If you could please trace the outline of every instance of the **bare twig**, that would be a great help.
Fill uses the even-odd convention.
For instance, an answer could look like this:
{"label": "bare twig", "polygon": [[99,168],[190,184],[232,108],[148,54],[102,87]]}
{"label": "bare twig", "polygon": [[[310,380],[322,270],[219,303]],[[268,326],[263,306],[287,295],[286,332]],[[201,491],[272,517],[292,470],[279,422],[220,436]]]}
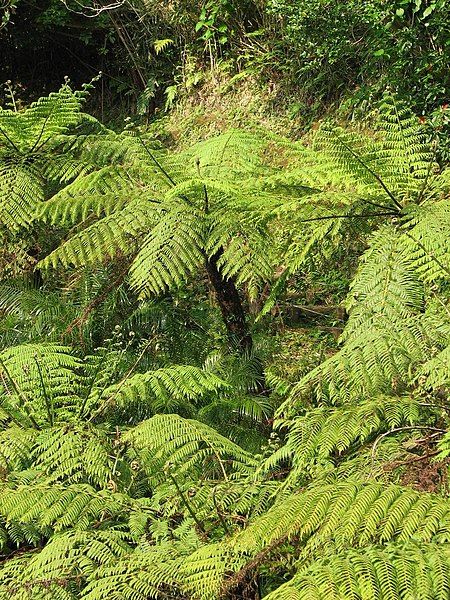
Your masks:
{"label": "bare twig", "polygon": [[99,2],[94,1],[92,6],[89,6],[82,2],[78,0],[72,0],[73,4],[78,8],[69,7],[69,0],[60,0],[69,11],[76,14],[89,18],[94,18],[99,16],[100,14],[111,11],[116,10],[124,6],[127,0],[117,0],[110,3],[104,5]]}

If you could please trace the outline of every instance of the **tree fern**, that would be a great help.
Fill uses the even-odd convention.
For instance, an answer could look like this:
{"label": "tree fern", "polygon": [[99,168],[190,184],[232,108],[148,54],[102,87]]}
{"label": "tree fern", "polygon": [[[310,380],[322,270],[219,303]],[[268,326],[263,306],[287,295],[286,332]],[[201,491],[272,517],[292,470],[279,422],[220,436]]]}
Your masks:
{"label": "tree fern", "polygon": [[[267,211],[251,205],[256,189],[252,177],[260,172],[263,164],[262,151],[266,142],[260,137],[238,132],[232,132],[199,144],[175,156],[156,148],[145,136],[138,138],[126,132],[119,135],[103,132],[95,138],[87,139],[79,150],[86,160],[93,161],[93,154],[98,153],[99,168],[96,172],[81,176],[42,206],[41,219],[55,224],[62,218],[67,222],[81,224],[81,229],[43,260],[41,266],[81,266],[97,263],[120,252],[130,256],[130,283],[141,297],[160,294],[178,288],[204,267],[221,309],[228,332],[244,350],[249,351],[249,335],[236,285],[245,286],[251,297],[255,298],[263,284],[271,278],[272,268],[268,258],[270,238],[267,226]],[[111,202],[112,194],[118,199],[114,207]],[[112,167],[107,161],[114,160]]]}
{"label": "tree fern", "polygon": [[[296,272],[303,264],[308,253],[318,243],[339,243],[340,238],[332,231],[353,232],[372,228],[381,219],[395,226],[399,220],[405,224],[399,247],[408,248],[404,255],[418,271],[415,276],[423,279],[445,271],[446,236],[440,227],[439,235],[427,235],[425,224],[421,227],[418,221],[426,218],[426,210],[419,209],[421,205],[436,205],[435,210],[445,210],[445,194],[448,189],[447,174],[435,163],[435,152],[418,119],[405,105],[387,93],[380,107],[372,135],[365,135],[358,131],[336,127],[329,123],[322,125],[314,138],[313,151],[293,150],[293,158],[298,164],[275,180],[279,185],[283,179],[288,185],[304,186],[301,202],[288,203],[285,208],[300,222],[304,221],[307,233],[302,235],[294,234],[286,251],[288,266],[283,279]],[[310,215],[301,208],[306,205],[319,208],[315,215]],[[310,219],[316,226],[308,231]],[[279,289],[283,289],[283,280],[280,280]],[[415,235],[409,230],[417,227]],[[415,215],[420,215],[416,222]]]}
{"label": "tree fern", "polygon": [[[80,110],[84,94],[73,92],[68,85],[64,85],[58,92],[42,98],[24,110],[17,112],[7,109],[0,109],[0,223],[10,228],[28,227],[35,217],[38,209],[44,198],[44,185],[46,175],[51,175],[50,164],[59,138],[79,123],[81,116]],[[58,179],[67,180],[80,174],[84,168],[82,163],[76,164],[67,156],[58,160]]]}
{"label": "tree fern", "polygon": [[317,386],[318,393],[338,393],[339,388],[345,388],[346,392],[352,394],[402,391],[413,385],[414,371],[419,372],[420,366],[433,358],[437,351],[442,350],[449,344],[448,319],[445,310],[441,307],[438,318],[432,305],[426,310],[426,290],[422,281],[423,277],[416,267],[413,256],[406,249],[402,232],[397,232],[390,226],[385,226],[375,233],[370,247],[363,257],[358,271],[352,284],[347,302],[349,318],[341,338],[343,345],[338,353],[306,376],[293,391],[294,396],[310,385]]}
{"label": "tree fern", "polygon": [[[370,135],[325,125],[315,134],[311,149],[267,134],[232,131],[178,152],[166,151],[146,133],[114,133],[80,112],[81,96],[66,88],[20,114],[3,114],[8,186],[22,168],[23,200],[9,209],[19,229],[38,219],[54,228],[49,254],[39,264],[39,290],[18,275],[0,288],[1,327],[21,322],[21,330],[8,332],[0,352],[0,545],[4,559],[0,567],[0,596],[20,600],[89,600],[317,598],[360,599],[447,598],[449,594],[450,505],[444,488],[449,451],[447,403],[449,376],[447,205],[448,175],[440,172],[417,118],[387,95]],[[279,273],[264,313],[293,274],[331,259],[338,246],[355,253],[364,247],[346,303],[348,318],[337,350],[295,384],[278,375],[277,364],[268,373],[276,393],[270,396],[262,377],[262,361],[254,356],[242,297],[254,302]],[[207,304],[205,282],[214,293],[235,352],[217,349],[218,327]],[[112,291],[122,298],[112,319],[105,298]],[[407,486],[427,487],[418,471],[432,479],[433,495]],[[94,324],[75,339],[81,319],[93,319]],[[173,356],[186,357],[185,364],[173,364]],[[118,291],[114,279],[119,268],[122,273]],[[273,431],[271,416],[281,402]],[[60,342],[70,336],[72,347]]]}

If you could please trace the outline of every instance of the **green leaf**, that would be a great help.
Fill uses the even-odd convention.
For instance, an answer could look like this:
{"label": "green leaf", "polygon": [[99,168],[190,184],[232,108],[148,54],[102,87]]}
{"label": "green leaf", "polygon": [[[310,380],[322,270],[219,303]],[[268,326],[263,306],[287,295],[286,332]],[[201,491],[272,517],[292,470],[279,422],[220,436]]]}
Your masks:
{"label": "green leaf", "polygon": [[436,8],[436,4],[434,3],[432,4],[424,10],[422,17],[424,19],[425,19],[433,13]]}

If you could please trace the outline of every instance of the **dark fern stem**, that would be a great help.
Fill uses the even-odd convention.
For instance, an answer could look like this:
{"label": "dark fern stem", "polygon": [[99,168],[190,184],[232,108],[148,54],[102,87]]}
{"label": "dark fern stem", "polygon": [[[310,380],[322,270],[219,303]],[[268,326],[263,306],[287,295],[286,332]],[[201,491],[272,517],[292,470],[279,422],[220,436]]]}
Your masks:
{"label": "dark fern stem", "polygon": [[225,279],[218,268],[218,262],[224,250],[220,250],[206,260],[206,268],[209,280],[214,292],[216,300],[221,311],[222,317],[226,328],[229,341],[231,346],[237,348],[240,353],[244,355],[250,355],[253,349],[253,340],[246,320],[242,302],[235,284],[231,278]]}
{"label": "dark fern stem", "polygon": [[[205,264],[210,284],[214,291],[216,301],[220,309],[222,317],[227,333],[229,343],[231,348],[237,350],[240,355],[247,357],[251,357],[253,353],[254,347],[253,339],[249,328],[241,298],[234,282],[232,278],[225,279],[219,269],[218,262],[224,250],[220,249],[213,255],[207,258]],[[269,391],[267,387],[264,375],[262,362],[258,358],[253,356],[253,363],[257,365],[258,374],[257,372],[255,391],[259,394],[267,395]]]}

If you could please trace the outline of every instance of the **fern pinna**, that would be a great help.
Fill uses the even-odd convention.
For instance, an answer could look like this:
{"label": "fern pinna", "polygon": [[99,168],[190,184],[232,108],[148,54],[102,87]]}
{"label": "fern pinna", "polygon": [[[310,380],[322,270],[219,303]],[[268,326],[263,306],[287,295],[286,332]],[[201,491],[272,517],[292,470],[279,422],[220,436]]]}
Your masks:
{"label": "fern pinna", "polygon": [[[50,341],[48,330],[33,329],[31,343],[2,343],[0,354],[0,597],[18,600],[161,600],[358,599],[448,598],[450,587],[450,506],[447,496],[449,351],[447,214],[448,173],[435,165],[434,152],[418,122],[406,108],[387,95],[371,136],[327,126],[318,130],[312,148],[268,136],[234,131],[173,155],[144,135],[115,134],[91,120],[92,130],[55,132],[71,162],[83,166],[33,207],[19,205],[48,224],[71,229],[62,243],[42,261],[40,267],[70,270],[78,284],[109,259],[122,259],[132,291],[143,298],[173,292],[199,271],[209,278],[220,304],[237,301],[221,310],[231,339],[242,347],[238,359],[211,354],[202,366],[174,364],[138,340],[115,339],[91,352]],[[348,317],[338,350],[293,384],[269,374],[275,393],[247,384],[231,360],[244,364],[251,346],[240,293],[254,299],[275,270],[281,274],[259,318],[262,322],[291,276],[306,267],[319,245],[326,260],[356,232],[365,244],[346,302]],[[40,295],[4,286],[0,310],[8,316]],[[415,490],[407,476],[416,469],[434,473],[441,485],[419,480]],[[275,401],[279,406],[269,439],[262,438]],[[144,317],[145,304],[133,310],[129,323]],[[243,425],[259,436],[256,444],[241,434]],[[277,157],[266,158],[270,144],[276,144]]]}

